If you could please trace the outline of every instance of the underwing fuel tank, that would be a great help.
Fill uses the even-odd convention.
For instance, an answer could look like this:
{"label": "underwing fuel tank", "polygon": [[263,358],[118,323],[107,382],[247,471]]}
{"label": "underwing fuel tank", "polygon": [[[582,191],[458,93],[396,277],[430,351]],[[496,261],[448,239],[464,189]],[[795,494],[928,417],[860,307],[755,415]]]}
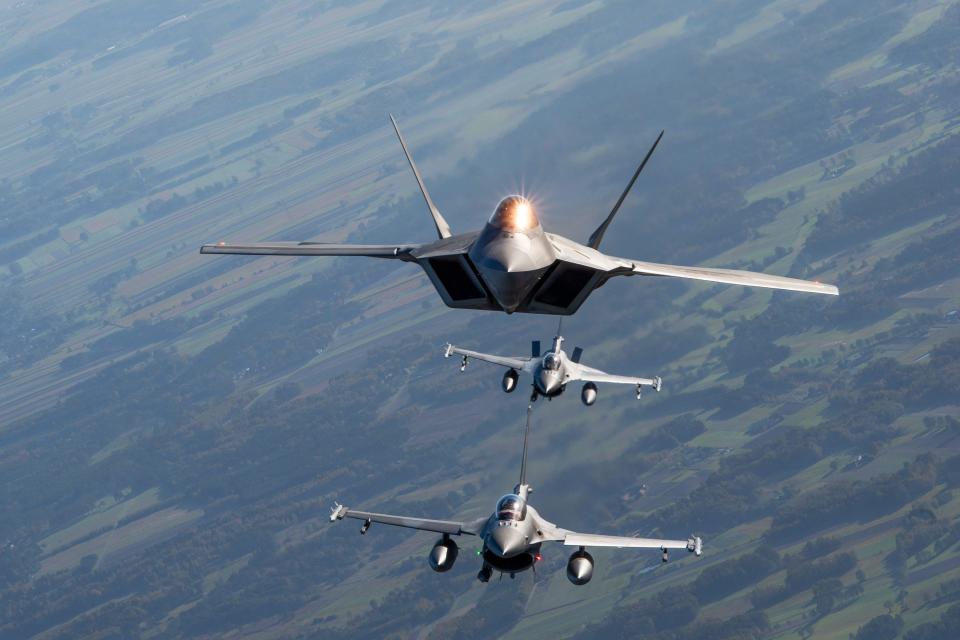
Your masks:
{"label": "underwing fuel tank", "polygon": [[566,573],[568,578],[574,585],[581,586],[589,582],[592,577],[594,564],[592,556],[581,547],[578,551],[573,553],[568,561]]}
{"label": "underwing fuel tank", "polygon": [[591,406],[595,403],[598,393],[598,389],[595,383],[591,382],[587,382],[582,389],[581,398],[584,405]]}
{"label": "underwing fuel tank", "polygon": [[436,542],[431,550],[428,559],[431,568],[437,572],[446,572],[452,568],[458,555],[458,545],[452,540],[446,537]]}
{"label": "underwing fuel tank", "polygon": [[516,370],[512,368],[505,372],[502,381],[502,387],[504,392],[509,393],[513,392],[516,388],[518,383],[519,374]]}

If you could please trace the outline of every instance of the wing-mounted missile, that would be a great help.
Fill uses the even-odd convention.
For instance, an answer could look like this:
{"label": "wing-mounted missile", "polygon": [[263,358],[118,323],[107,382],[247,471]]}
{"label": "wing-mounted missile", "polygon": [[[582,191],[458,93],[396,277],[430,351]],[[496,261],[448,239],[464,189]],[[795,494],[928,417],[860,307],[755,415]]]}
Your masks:
{"label": "wing-mounted missile", "polygon": [[[447,358],[451,357],[455,353],[457,353],[457,350],[452,344],[448,343],[445,348],[444,357]],[[467,354],[462,354],[460,369],[461,372],[465,371],[469,361]]]}
{"label": "wing-mounted missile", "polygon": [[570,357],[570,360],[575,363],[580,363],[582,356],[584,351],[583,348],[578,346],[579,347],[575,347]]}
{"label": "wing-mounted missile", "polygon": [[345,506],[335,502],[333,507],[331,509],[330,521],[335,522],[342,519],[346,515],[347,509]]}

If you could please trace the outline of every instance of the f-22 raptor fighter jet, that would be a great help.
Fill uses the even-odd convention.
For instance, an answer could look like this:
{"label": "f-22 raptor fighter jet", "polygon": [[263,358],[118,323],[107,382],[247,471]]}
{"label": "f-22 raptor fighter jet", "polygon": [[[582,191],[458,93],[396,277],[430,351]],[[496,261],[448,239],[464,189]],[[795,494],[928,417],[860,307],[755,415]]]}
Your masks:
{"label": "f-22 raptor fighter jet", "polygon": [[662,561],[666,563],[670,549],[688,550],[698,556],[702,555],[702,539],[696,536],[683,540],[673,540],[627,537],[579,533],[563,529],[544,519],[527,501],[532,490],[526,479],[527,448],[532,406],[528,406],[519,483],[512,492],[500,498],[491,516],[468,522],[428,519],[358,511],[337,503],[331,510],[331,523],[348,517],[362,520],[361,534],[365,534],[373,523],[378,523],[440,533],[442,537],[435,543],[428,557],[429,566],[437,572],[445,572],[452,568],[458,556],[458,546],[451,536],[468,535],[478,536],[484,545],[478,552],[484,562],[477,576],[481,582],[488,582],[494,570],[511,575],[530,569],[541,559],[540,548],[544,542],[556,541],[577,548],[569,558],[566,571],[568,579],[575,585],[585,585],[593,576],[594,560],[585,547],[605,547],[659,549],[662,554]]}
{"label": "f-22 raptor fighter jet", "polygon": [[451,344],[446,345],[445,356],[461,355],[460,371],[464,371],[470,358],[488,362],[509,368],[502,378],[502,389],[509,394],[517,388],[520,371],[530,373],[533,379],[531,401],[535,401],[539,395],[551,399],[563,393],[568,383],[579,381],[585,382],[581,392],[581,401],[588,407],[595,403],[598,393],[597,382],[636,385],[636,397],[640,399],[643,385],[660,392],[663,383],[659,376],[648,378],[614,375],[580,364],[583,348],[576,347],[570,356],[562,349],[563,338],[559,330],[551,349],[541,357],[539,340],[532,342],[531,357],[506,357],[462,349]]}
{"label": "f-22 raptor fighter jet", "polygon": [[483,230],[454,235],[430,196],[393,116],[392,123],[434,223],[439,240],[427,243],[402,243],[382,245],[305,242],[283,242],[236,244],[221,243],[201,246],[201,253],[222,254],[309,256],[363,256],[417,263],[424,271],[448,307],[544,314],[567,315],[574,314],[592,292],[615,276],[663,276],[834,295],[839,293],[835,286],[797,279],[737,270],[669,265],[613,257],[600,252],[598,248],[607,229],[662,137],[662,132],[648,152],[605,220],[590,236],[586,245],[543,231],[532,202],[520,194],[501,199]]}

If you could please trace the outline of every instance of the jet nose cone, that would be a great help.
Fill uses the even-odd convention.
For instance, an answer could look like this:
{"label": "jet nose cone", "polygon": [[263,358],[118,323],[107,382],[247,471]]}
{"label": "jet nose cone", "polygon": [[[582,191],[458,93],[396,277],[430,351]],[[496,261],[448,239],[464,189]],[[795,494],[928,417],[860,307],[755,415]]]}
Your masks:
{"label": "jet nose cone", "polygon": [[530,239],[523,235],[517,235],[510,238],[495,240],[486,247],[481,266],[494,271],[501,271],[507,273],[532,270],[538,267],[530,257],[531,244]]}
{"label": "jet nose cone", "polygon": [[541,371],[537,377],[537,384],[541,393],[547,396],[553,395],[560,388],[560,381],[558,376],[554,375],[550,372],[545,371]]}
{"label": "jet nose cone", "polygon": [[526,546],[523,536],[515,527],[509,526],[499,526],[492,531],[487,540],[487,547],[495,554],[503,558],[508,558],[516,555],[524,550]]}

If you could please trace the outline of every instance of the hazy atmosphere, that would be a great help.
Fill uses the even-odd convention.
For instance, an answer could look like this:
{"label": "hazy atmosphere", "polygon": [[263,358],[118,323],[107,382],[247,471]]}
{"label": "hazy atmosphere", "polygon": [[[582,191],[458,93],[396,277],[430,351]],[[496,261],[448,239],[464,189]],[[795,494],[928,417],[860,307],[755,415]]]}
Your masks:
{"label": "hazy atmosphere", "polygon": [[[468,2],[464,0],[0,0],[0,638],[66,639],[558,638],[955,640],[960,623],[960,134],[960,3],[955,0],[601,0]],[[373,511],[462,520],[485,517],[517,479],[529,379],[512,395],[501,392],[501,368],[443,358],[446,342],[490,353],[529,355],[532,340],[551,341],[557,317],[447,308],[417,265],[352,257],[201,256],[202,243],[295,240],[367,243],[430,242],[437,233],[387,117],[394,114],[437,205],[456,234],[480,228],[504,195],[529,195],[546,230],[586,243],[661,130],[667,132],[603,240],[603,252],[635,260],[751,270],[837,284],[839,297],[650,277],[614,278],[562,323],[567,347],[583,346],[585,362],[609,372],[663,377],[661,393],[605,385],[591,408],[580,403],[580,386],[535,407],[527,470],[537,510],[568,529],[623,536],[704,538],[704,555],[596,548],[593,580],[575,587],[564,574],[570,547],[545,545],[535,571],[477,582],[479,540],[463,535],[456,566],[437,574],[426,563],[437,534],[375,525],[361,538],[359,521],[329,522],[334,500]]]}

